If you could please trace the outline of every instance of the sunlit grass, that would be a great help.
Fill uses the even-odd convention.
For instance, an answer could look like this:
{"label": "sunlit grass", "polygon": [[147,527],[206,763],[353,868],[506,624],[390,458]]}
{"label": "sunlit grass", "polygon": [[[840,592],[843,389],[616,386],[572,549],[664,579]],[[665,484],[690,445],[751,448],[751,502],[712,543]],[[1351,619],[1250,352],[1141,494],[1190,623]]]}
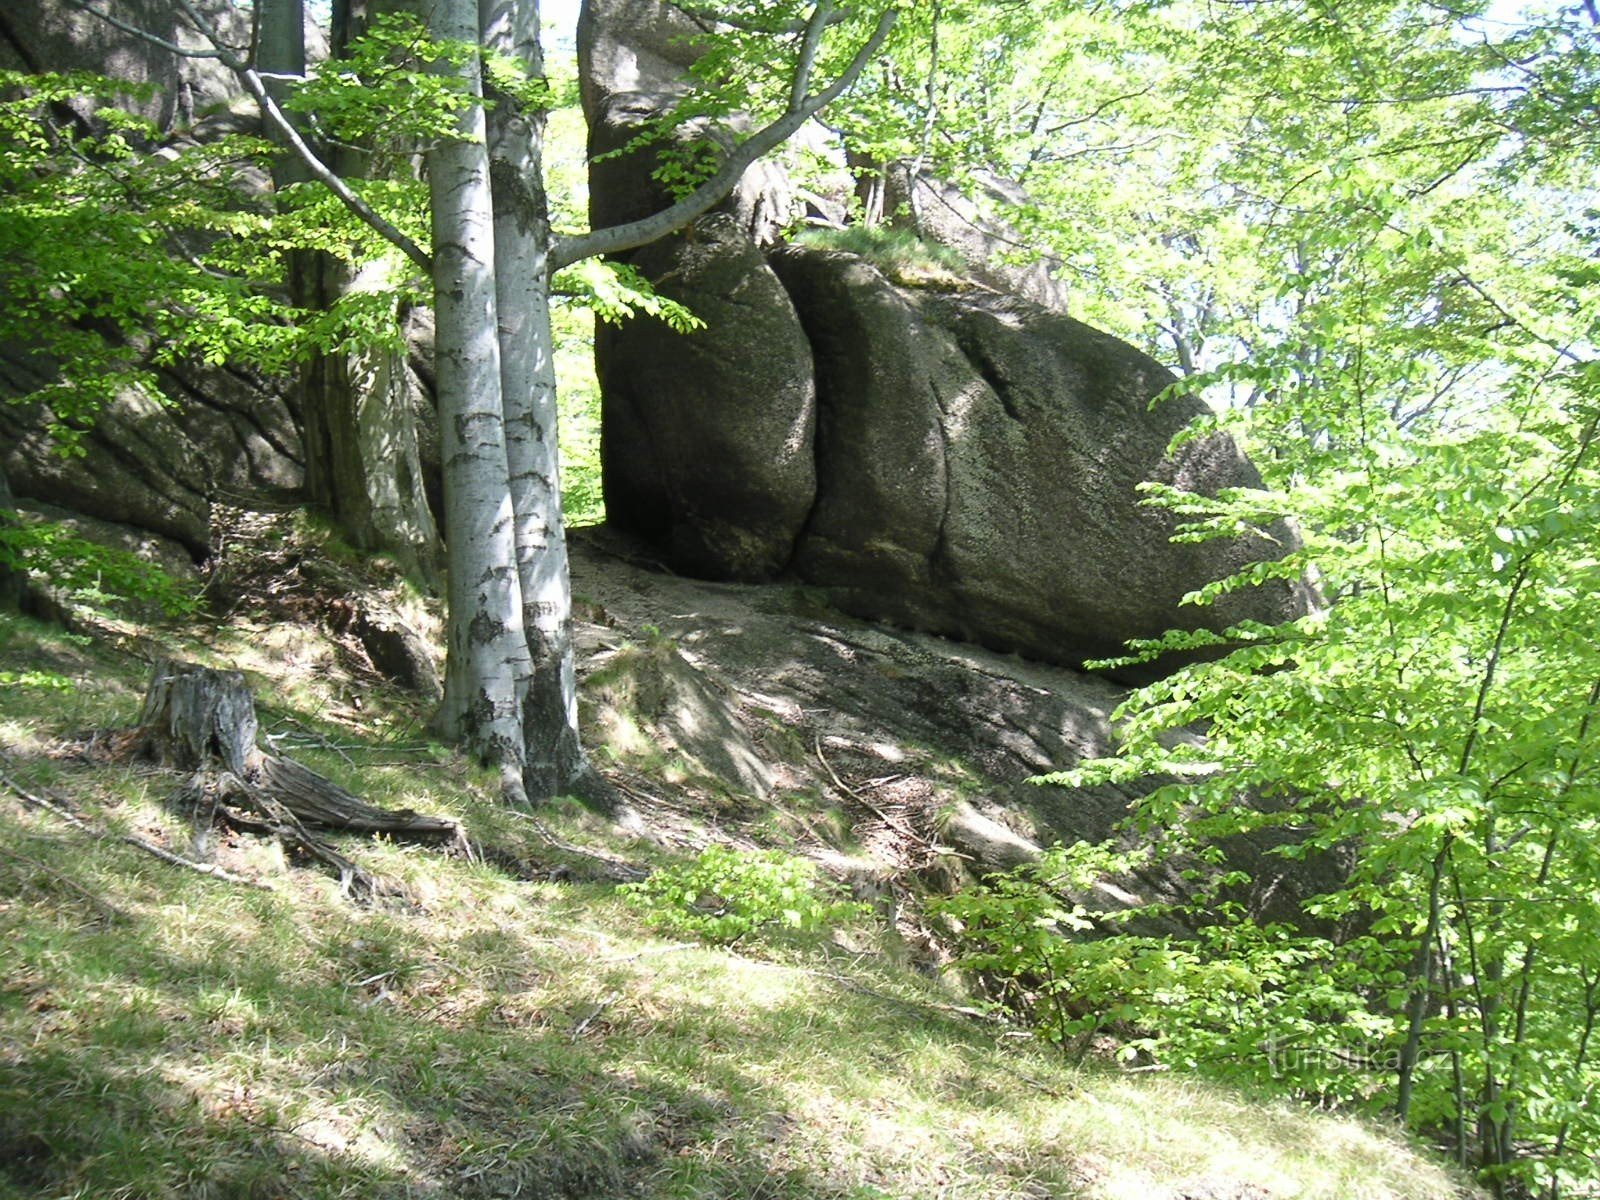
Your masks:
{"label": "sunlit grass", "polygon": [[[7,794],[0,803],[0,1197],[735,1197],[846,1198],[1177,1197],[1218,1183],[1277,1196],[1425,1200],[1455,1195],[1453,1180],[1379,1129],[1178,1079],[1074,1068],[1045,1047],[951,1012],[945,988],[871,953],[871,929],[853,931],[851,953],[821,937],[741,952],[660,940],[608,885],[545,879],[561,858],[527,821],[493,805],[489,778],[426,747],[399,762],[394,742],[328,713],[345,679],[291,680],[316,647],[285,637],[283,660],[262,650],[250,666],[263,707],[318,735],[293,752],[371,800],[458,815],[478,842],[503,852],[487,864],[398,843],[347,838],[344,848],[373,870],[411,885],[413,904],[359,908],[340,898],[335,882],[247,835],[229,838],[227,864],[273,888],[253,890],[173,867],[116,840],[94,839]],[[176,780],[149,771],[87,763],[58,750],[75,730],[132,721],[147,668],[12,622],[1,626],[4,667],[50,662],[75,683],[69,693],[9,689],[0,695],[0,748],[18,779],[72,804],[94,825],[183,846],[189,820],[166,805]],[[538,814],[560,837],[643,858],[645,850],[571,803]]]}

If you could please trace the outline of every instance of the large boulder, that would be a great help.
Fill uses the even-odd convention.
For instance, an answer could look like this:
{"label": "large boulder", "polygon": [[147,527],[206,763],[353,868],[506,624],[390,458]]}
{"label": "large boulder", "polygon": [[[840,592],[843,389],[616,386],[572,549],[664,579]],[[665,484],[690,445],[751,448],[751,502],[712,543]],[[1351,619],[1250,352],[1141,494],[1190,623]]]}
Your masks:
{"label": "large boulder", "polygon": [[[1168,453],[1173,436],[1206,410],[1197,398],[1150,404],[1174,379],[1165,368],[1128,344],[1039,305],[978,287],[902,287],[857,254],[800,247],[782,248],[769,256],[779,295],[749,242],[730,227],[712,241],[683,243],[641,261],[709,323],[691,338],[637,325],[603,354],[609,510],[617,524],[647,536],[674,568],[709,577],[751,579],[787,574],[828,589],[846,611],[1067,665],[1117,653],[1128,639],[1156,637],[1170,628],[1222,627],[1245,618],[1275,623],[1305,610],[1301,591],[1282,583],[1241,592],[1208,609],[1181,604],[1185,594],[1293,543],[1287,528],[1268,538],[1174,545],[1174,517],[1141,503],[1140,483],[1154,480],[1206,493],[1261,483],[1230,438],[1215,434]],[[815,374],[814,489],[808,487],[804,413]],[[792,556],[780,554],[793,527]]]}
{"label": "large boulder", "polygon": [[692,239],[676,238],[643,249],[634,264],[658,281],[661,292],[688,304],[708,327],[682,335],[653,320],[599,330],[597,359],[603,391],[603,463],[607,509],[614,519],[656,541],[679,569],[707,577],[750,580],[771,578],[787,566],[815,496],[814,438],[815,406],[810,347],[786,292],[751,241],[726,214],[702,220]]}
{"label": "large boulder", "polygon": [[831,587],[843,607],[1049,661],[1072,662],[1117,652],[1128,639],[1159,636],[1165,629],[1285,619],[1299,611],[1300,596],[1284,584],[1237,594],[1211,610],[1182,605],[1183,595],[1280,548],[1284,539],[1173,545],[1174,517],[1141,504],[1140,483],[1154,480],[1208,493],[1231,487],[1260,487],[1260,478],[1229,438],[1218,434],[1167,452],[1173,437],[1206,410],[1197,398],[1150,404],[1174,379],[1164,367],[1124,342],[1036,304],[984,290],[915,290],[896,286],[860,257],[844,253],[791,247],[772,257],[809,335],[816,366],[819,407],[817,504],[793,565],[802,579]]}
{"label": "large boulder", "polygon": [[[963,256],[967,280],[936,271],[921,285],[850,253],[792,246],[762,253],[791,203],[781,170],[750,172],[721,214],[690,233],[628,256],[648,279],[707,323],[688,336],[644,320],[599,335],[595,350],[603,397],[603,454],[608,514],[677,570],[713,579],[762,580],[785,575],[828,588],[836,604],[855,613],[1068,665],[1119,653],[1128,639],[1157,637],[1171,628],[1223,627],[1247,618],[1273,623],[1305,610],[1302,594],[1283,583],[1236,594],[1208,610],[1182,605],[1185,594],[1293,543],[1288,529],[1256,540],[1173,545],[1174,518],[1142,504],[1139,484],[1156,480],[1207,493],[1261,483],[1229,438],[1214,435],[1167,454],[1172,437],[1205,410],[1194,398],[1150,407],[1174,376],[1135,348],[1066,317],[1064,286],[1042,265],[1011,267],[1003,261],[1017,239],[998,214],[1026,197],[992,179],[974,200],[901,164],[886,174],[886,215]],[[579,29],[580,87],[590,128],[592,217],[599,226],[639,219],[671,199],[655,175],[660,143],[621,152],[647,124],[683,101],[706,41],[694,11],[651,0],[586,0]],[[718,141],[727,131],[686,124],[674,134],[680,144]]]}

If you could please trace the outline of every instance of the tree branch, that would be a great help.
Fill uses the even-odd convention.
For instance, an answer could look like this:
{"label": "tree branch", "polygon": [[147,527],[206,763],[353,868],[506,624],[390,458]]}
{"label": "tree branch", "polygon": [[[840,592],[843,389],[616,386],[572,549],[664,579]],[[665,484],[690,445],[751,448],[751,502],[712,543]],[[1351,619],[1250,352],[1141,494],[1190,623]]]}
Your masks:
{"label": "tree branch", "polygon": [[351,189],[346,182],[323,161],[299,133],[270,94],[258,72],[225,46],[218,31],[195,7],[191,0],[174,0],[180,9],[217,51],[222,63],[235,73],[259,105],[264,117],[302,161],[315,179],[326,187],[358,218],[403,252],[420,270],[431,275],[433,259],[404,233],[374,210]]}
{"label": "tree branch", "polygon": [[130,834],[118,834],[97,827],[70,810],[66,805],[29,791],[7,774],[0,772],[0,783],[26,803],[45,810],[96,840],[122,842],[170,864],[227,882],[269,891],[277,890],[268,882],[239,875],[214,864],[200,862],[184,857],[146,840]]}
{"label": "tree branch", "polygon": [[[718,24],[748,32],[777,35],[804,33],[809,27],[811,22],[797,19],[784,21],[762,22],[719,11],[713,8],[679,1],[670,5],[699,23],[709,26]],[[829,25],[840,23],[848,19],[852,14],[851,9],[833,11],[826,20]]]}
{"label": "tree branch", "polygon": [[819,0],[806,27],[791,86],[788,111],[793,112],[804,106],[809,90],[811,73],[814,67],[815,59],[827,26],[827,19],[834,6],[830,0]]}
{"label": "tree branch", "polygon": [[66,0],[70,6],[105,21],[114,27],[182,57],[217,59],[237,76],[260,107],[265,121],[282,135],[285,142],[303,162],[313,177],[331,191],[354,215],[403,252],[421,270],[431,274],[433,260],[414,241],[373,209],[327,166],[295,128],[269,93],[260,74],[224,43],[219,31],[187,0],[174,0],[177,7],[214,48],[210,51],[188,50],[100,10],[86,0]]}
{"label": "tree branch", "polygon": [[732,150],[717,172],[688,196],[650,217],[590,232],[582,236],[557,238],[550,257],[550,269],[554,271],[589,257],[631,249],[646,244],[693,221],[726,197],[751,165],[786,140],[808,120],[849,88],[886,41],[899,14],[892,9],[882,14],[874,30],[842,74],[829,86],[808,99],[805,93],[823,29],[828,25],[832,3],[820,3],[812,15],[795,73],[789,106],[785,113]]}

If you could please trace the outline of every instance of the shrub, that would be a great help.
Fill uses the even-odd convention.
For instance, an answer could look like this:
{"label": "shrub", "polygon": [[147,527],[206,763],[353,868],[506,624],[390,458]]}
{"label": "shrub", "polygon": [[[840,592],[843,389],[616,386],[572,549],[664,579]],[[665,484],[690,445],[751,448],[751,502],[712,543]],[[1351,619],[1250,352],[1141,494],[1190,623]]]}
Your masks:
{"label": "shrub", "polygon": [[692,864],[658,871],[641,883],[623,885],[623,894],[660,928],[728,945],[754,934],[774,930],[806,932],[824,929],[861,913],[864,906],[841,899],[817,879],[815,867],[809,862],[773,851],[746,852],[711,844]]}

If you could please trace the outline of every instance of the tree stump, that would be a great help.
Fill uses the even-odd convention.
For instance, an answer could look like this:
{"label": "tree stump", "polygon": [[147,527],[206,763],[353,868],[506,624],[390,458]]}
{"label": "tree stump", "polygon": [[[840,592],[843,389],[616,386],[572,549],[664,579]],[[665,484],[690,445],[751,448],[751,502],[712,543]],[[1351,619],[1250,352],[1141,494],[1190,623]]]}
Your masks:
{"label": "tree stump", "polygon": [[465,837],[455,820],[373,806],[299,762],[262,750],[257,744],[258,725],[252,697],[242,674],[167,660],[157,663],[138,724],[127,740],[128,756],[192,773],[181,794],[197,814],[205,811],[239,829],[276,835],[288,848],[317,860],[339,873],[342,890],[361,899],[396,890],[312,834],[312,829],[382,834],[416,840],[462,844]]}

